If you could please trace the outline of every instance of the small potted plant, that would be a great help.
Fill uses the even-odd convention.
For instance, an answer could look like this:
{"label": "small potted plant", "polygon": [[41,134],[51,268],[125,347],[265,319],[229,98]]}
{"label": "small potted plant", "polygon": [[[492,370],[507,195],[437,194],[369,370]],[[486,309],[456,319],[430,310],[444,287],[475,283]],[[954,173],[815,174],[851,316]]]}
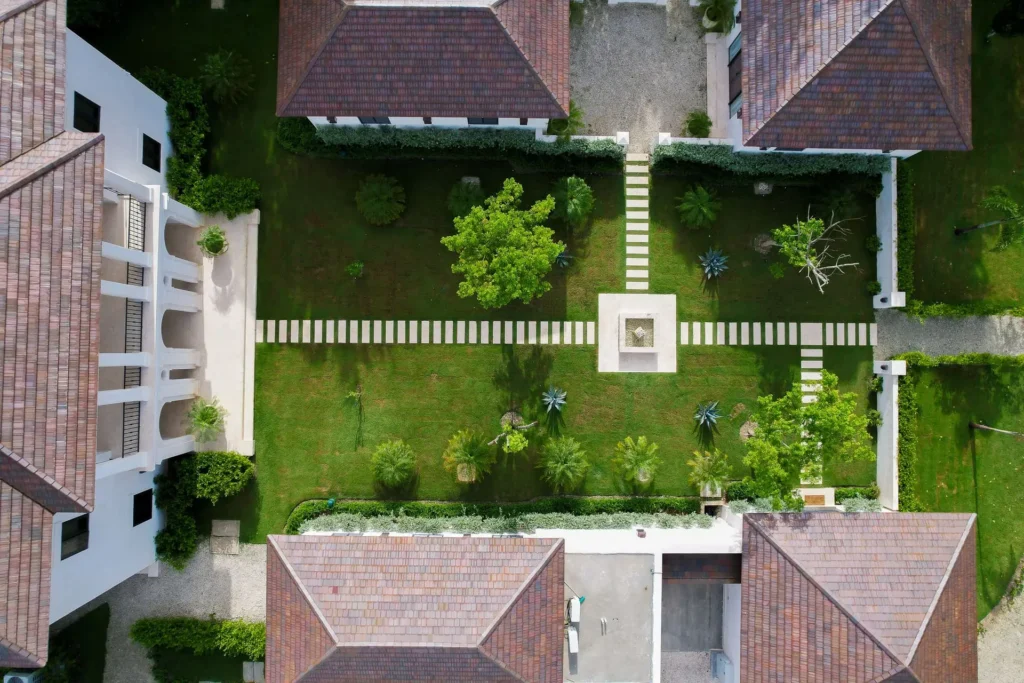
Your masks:
{"label": "small potted plant", "polygon": [[704,11],[702,21],[703,27],[707,30],[726,34],[730,32],[735,24],[735,8],[736,0],[701,0],[699,7]]}
{"label": "small potted plant", "polygon": [[201,233],[197,244],[202,252],[206,257],[213,258],[225,254],[228,248],[228,243],[225,232],[219,225],[212,225],[204,228]]}

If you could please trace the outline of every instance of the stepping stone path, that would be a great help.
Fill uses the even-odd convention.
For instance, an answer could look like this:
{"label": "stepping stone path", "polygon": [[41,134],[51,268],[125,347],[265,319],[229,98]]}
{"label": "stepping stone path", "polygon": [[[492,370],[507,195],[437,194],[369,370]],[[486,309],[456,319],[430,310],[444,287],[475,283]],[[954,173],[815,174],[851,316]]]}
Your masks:
{"label": "stepping stone path", "polygon": [[452,321],[318,320],[290,321],[256,320],[256,342],[274,344],[292,343],[311,344],[423,344],[474,345],[478,344],[583,345],[592,346],[596,344],[596,321]]}
{"label": "stepping stone path", "polygon": [[240,535],[240,520],[212,520],[211,543],[211,550],[213,554],[239,555],[240,551],[239,535]]}
{"label": "stepping stone path", "polygon": [[679,339],[681,345],[800,346],[807,347],[838,346],[875,346],[877,342],[877,327],[875,323],[847,323],[719,322],[694,321],[680,323]]}
{"label": "stepping stone path", "polygon": [[649,287],[649,193],[650,182],[649,155],[642,153],[627,153],[626,158],[626,233],[625,237],[626,255],[626,290],[647,291]]}

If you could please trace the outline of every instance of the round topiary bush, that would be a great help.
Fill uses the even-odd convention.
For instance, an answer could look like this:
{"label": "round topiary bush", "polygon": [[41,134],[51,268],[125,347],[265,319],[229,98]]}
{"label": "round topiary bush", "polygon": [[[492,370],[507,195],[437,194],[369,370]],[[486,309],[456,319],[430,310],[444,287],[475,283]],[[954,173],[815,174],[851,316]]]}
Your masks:
{"label": "round topiary bush", "polygon": [[224,254],[228,248],[228,243],[225,232],[219,225],[212,225],[203,229],[197,244],[204,255],[211,258]]}
{"label": "round topiary bush", "polygon": [[371,174],[366,177],[360,185],[356,195],[357,208],[364,218],[372,225],[386,225],[394,222],[402,215],[405,209],[405,194],[404,189],[395,178],[379,174]]}
{"label": "round topiary bush", "polygon": [[686,118],[684,127],[690,137],[699,138],[708,138],[710,135],[712,122],[708,114],[703,111],[696,110],[689,113]]}
{"label": "round topiary bush", "polygon": [[447,204],[449,209],[454,217],[462,217],[469,213],[474,206],[482,206],[485,198],[485,195],[479,182],[471,182],[464,179],[456,183],[452,188],[449,194]]}
{"label": "round topiary bush", "polygon": [[403,440],[390,440],[378,445],[371,458],[371,464],[374,476],[377,482],[387,488],[396,488],[407,484],[415,474],[415,456],[411,448]]}

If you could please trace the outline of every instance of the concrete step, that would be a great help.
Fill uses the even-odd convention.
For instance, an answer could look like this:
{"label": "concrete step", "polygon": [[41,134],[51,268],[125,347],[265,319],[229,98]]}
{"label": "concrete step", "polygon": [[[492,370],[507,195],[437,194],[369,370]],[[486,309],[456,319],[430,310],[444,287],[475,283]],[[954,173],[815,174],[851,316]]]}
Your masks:
{"label": "concrete step", "polygon": [[627,221],[637,220],[640,221],[649,221],[649,211],[645,210],[627,210],[626,215]]}
{"label": "concrete step", "polygon": [[645,165],[639,165],[627,164],[625,168],[626,174],[638,174],[649,175],[649,167]]}
{"label": "concrete step", "polygon": [[807,348],[803,348],[800,353],[801,357],[819,358],[823,356],[823,349]]}
{"label": "concrete step", "polygon": [[646,197],[649,195],[649,189],[646,187],[626,187],[626,193],[627,197],[631,196],[635,196]]}
{"label": "concrete step", "polygon": [[636,269],[627,269],[626,274],[627,279],[649,279],[648,270]]}
{"label": "concrete step", "polygon": [[648,267],[649,263],[649,259],[645,258],[627,257],[626,262],[627,267]]}
{"label": "concrete step", "polygon": [[626,185],[648,185],[649,176],[643,175],[644,176],[636,175],[627,175],[625,179],[626,181]]}
{"label": "concrete step", "polygon": [[626,243],[647,243],[649,240],[648,234],[626,234]]}
{"label": "concrete step", "polygon": [[649,290],[649,283],[645,281],[626,281],[626,290]]}
{"label": "concrete step", "polygon": [[647,246],[631,245],[626,245],[626,251],[627,255],[649,255],[649,249]]}
{"label": "concrete step", "polygon": [[649,208],[649,203],[646,198],[642,199],[631,199],[627,198],[626,203],[627,208],[638,208],[645,209]]}
{"label": "concrete step", "polygon": [[645,222],[627,222],[626,227],[627,231],[636,232],[647,232],[649,228],[649,224]]}
{"label": "concrete step", "polygon": [[626,162],[649,162],[649,155],[645,153],[627,153],[626,158]]}

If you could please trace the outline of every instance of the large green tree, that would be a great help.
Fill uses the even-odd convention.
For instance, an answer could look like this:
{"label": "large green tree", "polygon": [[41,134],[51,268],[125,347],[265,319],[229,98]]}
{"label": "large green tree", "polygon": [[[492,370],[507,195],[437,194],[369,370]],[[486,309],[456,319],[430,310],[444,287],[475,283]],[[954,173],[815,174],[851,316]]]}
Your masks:
{"label": "large green tree", "polygon": [[463,298],[476,297],[484,308],[498,308],[516,300],[527,303],[549,291],[551,286],[545,279],[565,245],[553,239],[554,233],[545,224],[554,207],[555,201],[550,195],[535,203],[527,211],[519,208],[524,188],[513,179],[506,179],[501,191],[485,200],[485,206],[475,206],[466,216],[454,218],[456,234],[442,238],[442,244],[459,256],[452,268],[453,273],[464,276],[457,293]]}

